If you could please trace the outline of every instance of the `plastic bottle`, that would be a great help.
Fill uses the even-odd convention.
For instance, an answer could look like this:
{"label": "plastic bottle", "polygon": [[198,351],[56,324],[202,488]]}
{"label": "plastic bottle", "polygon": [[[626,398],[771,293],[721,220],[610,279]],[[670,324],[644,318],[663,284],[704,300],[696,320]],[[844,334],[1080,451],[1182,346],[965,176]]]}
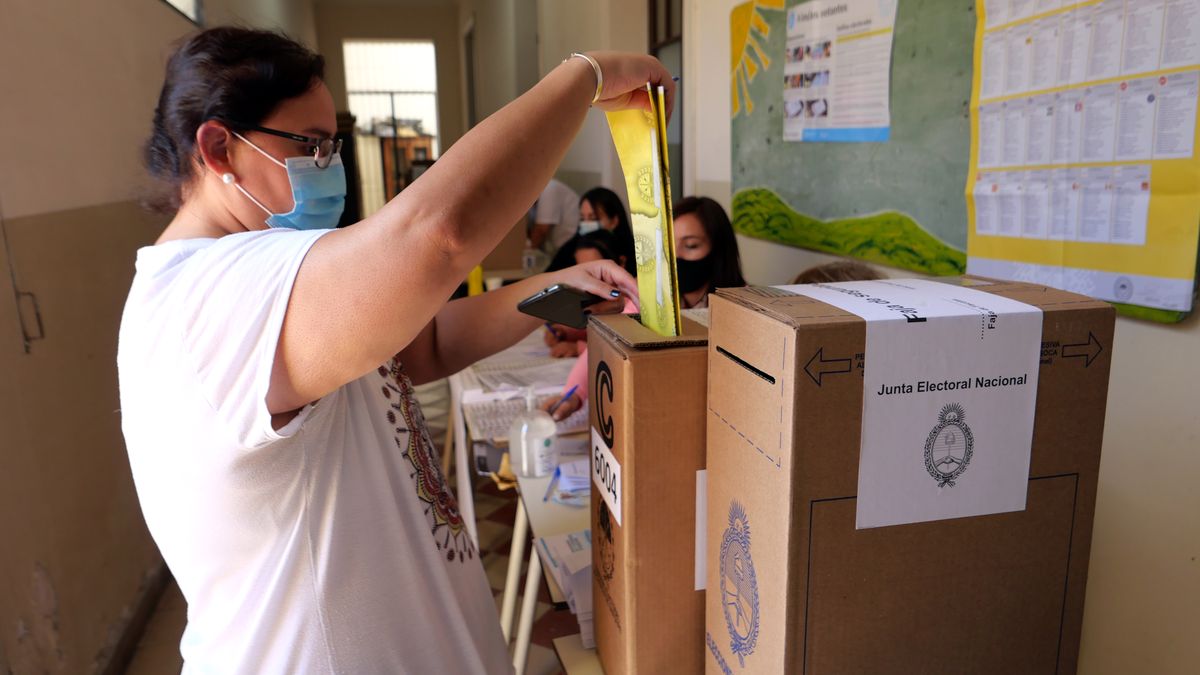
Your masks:
{"label": "plastic bottle", "polygon": [[531,274],[536,271],[538,256],[538,251],[533,246],[531,240],[527,238],[522,255],[522,269],[527,274]]}
{"label": "plastic bottle", "polygon": [[554,444],[556,425],[548,413],[538,408],[533,388],[529,387],[525,390],[526,410],[513,421],[509,431],[509,450],[513,470],[521,477],[541,477],[551,474],[557,466],[557,460]]}

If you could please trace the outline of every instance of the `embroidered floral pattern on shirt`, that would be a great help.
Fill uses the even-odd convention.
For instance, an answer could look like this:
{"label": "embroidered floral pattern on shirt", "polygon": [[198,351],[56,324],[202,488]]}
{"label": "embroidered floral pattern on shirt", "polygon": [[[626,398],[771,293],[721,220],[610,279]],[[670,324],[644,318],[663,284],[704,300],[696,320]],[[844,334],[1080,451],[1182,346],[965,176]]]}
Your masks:
{"label": "embroidered floral pattern on shirt", "polygon": [[378,372],[385,382],[380,390],[389,403],[387,418],[394,429],[396,445],[414,469],[411,473],[418,497],[425,506],[425,511],[437,548],[446,553],[447,560],[462,562],[475,556],[474,546],[465,528],[455,496],[450,490],[441,469],[439,457],[431,441],[421,409],[416,403],[413,386],[398,359],[393,359],[388,365],[379,367]]}

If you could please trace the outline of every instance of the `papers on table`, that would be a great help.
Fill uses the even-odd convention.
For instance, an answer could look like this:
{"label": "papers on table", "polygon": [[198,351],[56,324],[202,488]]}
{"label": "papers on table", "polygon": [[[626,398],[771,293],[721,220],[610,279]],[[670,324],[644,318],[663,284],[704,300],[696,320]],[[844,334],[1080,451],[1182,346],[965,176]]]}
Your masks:
{"label": "papers on table", "polygon": [[552,358],[543,342],[543,334],[540,328],[532,332],[518,343],[503,351],[479,361],[462,373],[464,389],[480,389],[490,392],[519,389],[529,386],[540,387],[561,386],[567,381],[575,359]]}
{"label": "papers on table", "polygon": [[[479,390],[468,390],[463,392],[463,411],[471,438],[480,441],[488,440],[498,444],[506,444],[511,424],[527,407],[521,390],[511,390],[495,392],[486,392]],[[569,417],[557,423],[557,434],[581,433],[587,430],[587,407],[582,407]],[[549,401],[558,401],[561,393],[561,385],[534,389],[540,406]]]}
{"label": "papers on table", "polygon": [[560,489],[575,491],[590,486],[589,460],[586,457],[561,464],[558,469],[558,479]]}
{"label": "papers on table", "polygon": [[540,387],[557,384],[561,385],[567,378],[575,360],[563,358],[548,362],[543,359],[532,359],[491,364],[483,364],[475,368],[475,373],[484,389],[494,391],[521,389],[529,386]]}
{"label": "papers on table", "polygon": [[[543,334],[540,329],[532,332],[518,343],[499,353],[479,361],[460,373],[462,411],[471,440],[471,455],[477,474],[486,475],[500,471],[502,458],[507,450],[507,437],[512,420],[525,408],[523,393],[525,386],[533,386],[541,402],[551,399],[557,400],[574,364],[574,359],[557,359],[550,356],[543,342]],[[559,434],[571,434],[585,431],[587,427],[586,408],[556,425]]]}
{"label": "papers on table", "polygon": [[581,640],[585,648],[594,648],[593,613],[591,571],[592,558],[590,529],[572,533],[540,538],[537,543],[547,573],[551,574],[567,598],[570,609],[579,621]]}
{"label": "papers on table", "polygon": [[[560,463],[555,472],[543,500],[551,500],[564,505],[576,507],[586,507],[590,501],[590,469],[589,458],[585,455],[577,459],[564,458],[560,455]],[[582,438],[583,446],[586,452],[586,438]],[[560,453],[564,451],[560,447]]]}
{"label": "papers on table", "polygon": [[[500,471],[501,459],[508,449],[508,434],[511,423],[525,408],[524,398],[520,391],[485,392],[477,389],[468,389],[462,393],[462,409],[472,443],[471,451],[476,470],[481,476]],[[568,438],[563,435],[578,434],[587,430],[587,409],[585,405],[569,417],[556,424],[558,451],[559,456],[587,453],[586,436],[578,439]],[[558,400],[562,385],[536,389],[540,404],[550,400]]]}

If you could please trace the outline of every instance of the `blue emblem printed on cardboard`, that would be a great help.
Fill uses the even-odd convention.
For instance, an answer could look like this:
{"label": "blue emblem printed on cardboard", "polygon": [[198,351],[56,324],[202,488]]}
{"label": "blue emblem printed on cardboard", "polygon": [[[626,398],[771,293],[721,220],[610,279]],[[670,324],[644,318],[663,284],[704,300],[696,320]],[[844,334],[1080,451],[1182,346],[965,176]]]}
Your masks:
{"label": "blue emblem printed on cardboard", "polygon": [[731,641],[730,649],[737,656],[740,666],[745,668],[745,658],[753,653],[759,632],[759,605],[756,576],[751,556],[750,527],[744,508],[736,501],[731,501],[729,516],[729,526],[723,536],[720,553],[720,590],[722,594],[723,611]]}

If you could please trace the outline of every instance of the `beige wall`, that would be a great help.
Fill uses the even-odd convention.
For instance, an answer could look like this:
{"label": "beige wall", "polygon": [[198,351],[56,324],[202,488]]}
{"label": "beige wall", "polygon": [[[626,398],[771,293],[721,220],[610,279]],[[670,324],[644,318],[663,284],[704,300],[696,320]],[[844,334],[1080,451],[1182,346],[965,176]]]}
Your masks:
{"label": "beige wall", "polygon": [[[1125,675],[1131,673],[1191,675],[1200,663],[1200,470],[1200,415],[1195,391],[1200,379],[1200,319],[1193,317],[1180,326],[1165,326],[1118,318],[1079,670],[1086,675]],[[710,195],[728,207],[730,200],[729,12],[738,0],[685,0],[685,71],[687,75],[685,139],[686,190]],[[746,276],[754,283],[783,283],[807,266],[828,260],[827,256],[739,236]]]}
{"label": "beige wall", "polygon": [[[142,521],[121,434],[115,362],[117,330],[137,248],[153,241],[166,219],[146,214],[133,202],[144,182],[139,147],[147,136],[170,44],[196,27],[158,0],[4,0],[0,25],[0,178],[0,214],[8,241],[0,240],[0,543],[0,672],[92,673],[104,669],[138,608],[151,595],[163,563]],[[208,0],[209,23],[226,21],[282,29],[315,45],[311,8],[305,0]],[[46,335],[24,352],[8,264],[11,260],[18,288],[36,295]]]}
{"label": "beige wall", "polygon": [[313,48],[317,46],[317,34],[312,0],[203,0],[205,25],[231,24],[269,28],[279,30]]}
{"label": "beige wall", "polygon": [[[196,27],[159,0],[107,0],[101,3],[84,0],[4,0],[3,18],[0,22],[0,90],[4,97],[4,122],[0,130],[0,195],[4,215],[8,218],[128,199],[136,192],[132,178],[142,174],[137,144],[147,135],[170,43]],[[275,28],[300,36],[312,28],[311,7],[307,13],[291,0],[264,0],[261,11],[253,0],[226,0],[206,3],[210,25],[226,21]]]}
{"label": "beige wall", "polygon": [[[0,256],[11,258],[19,289],[36,294],[47,336],[24,354],[11,289],[0,289],[0,444],[0,538],[6,549],[0,560],[0,671],[87,673],[103,668],[162,564],[141,519],[120,434],[115,366],[116,334],[121,308],[132,274],[133,250],[151,240],[163,221],[148,217],[130,202],[140,181],[139,145],[148,131],[168,43],[194,27],[162,3],[127,0],[46,3],[35,0],[7,0],[0,27],[0,87],[6,102],[0,109],[0,157],[0,211],[9,240]],[[7,264],[0,272],[9,284]]]}
{"label": "beige wall", "polygon": [[1099,675],[1116,675],[1136,672],[1163,675],[1186,675],[1200,671],[1200,442],[1200,400],[1195,392],[1200,379],[1200,320],[1194,316],[1180,326],[1167,326],[1118,318],[1089,581],[1080,672]]}
{"label": "beige wall", "polygon": [[326,79],[338,110],[348,110],[342,43],[347,39],[434,40],[437,68],[438,114],[441,148],[443,152],[463,134],[463,100],[460,34],[458,27],[458,12],[452,2],[439,5],[395,6],[361,5],[351,2],[323,3],[319,0],[314,9],[318,28],[318,50],[327,58]]}
{"label": "beige wall", "polygon": [[104,4],[82,0],[5,0],[4,18],[0,23],[0,87],[4,100],[0,140],[0,202],[4,217],[10,218],[130,199],[141,171],[139,145],[149,130],[169,42],[194,29],[193,25],[163,3],[140,0],[113,0]]}
{"label": "beige wall", "polygon": [[4,220],[21,289],[36,292],[46,338],[32,343],[31,354],[24,354],[11,310],[12,294],[2,297],[0,360],[3,384],[0,393],[0,539],[6,549],[0,559],[0,646],[0,672],[8,664],[16,672],[96,673],[106,664],[142,601],[159,588],[153,583],[162,572],[162,560],[143,523],[121,436],[115,357],[119,316],[132,275],[134,250],[152,240],[164,223],[128,201]]}
{"label": "beige wall", "polygon": [[513,0],[514,21],[513,26],[515,90],[518,95],[532,88],[540,79],[539,61],[540,61],[538,20],[539,10],[539,0]]}
{"label": "beige wall", "polygon": [[516,0],[459,0],[459,35],[463,33],[469,24],[474,26],[475,46],[475,78],[477,119],[481,120],[504,106],[519,94],[517,69],[518,65],[516,41]]}
{"label": "beige wall", "polygon": [[[480,119],[502,107],[529,88],[571,52],[607,49],[646,52],[648,41],[646,7],[643,0],[613,0],[606,2],[591,0],[460,0],[459,34],[474,22],[476,41],[476,75],[477,103]],[[589,113],[581,130],[558,169],[556,176],[580,192],[596,185],[609,186],[625,197],[620,169],[602,111],[594,110]]]}

